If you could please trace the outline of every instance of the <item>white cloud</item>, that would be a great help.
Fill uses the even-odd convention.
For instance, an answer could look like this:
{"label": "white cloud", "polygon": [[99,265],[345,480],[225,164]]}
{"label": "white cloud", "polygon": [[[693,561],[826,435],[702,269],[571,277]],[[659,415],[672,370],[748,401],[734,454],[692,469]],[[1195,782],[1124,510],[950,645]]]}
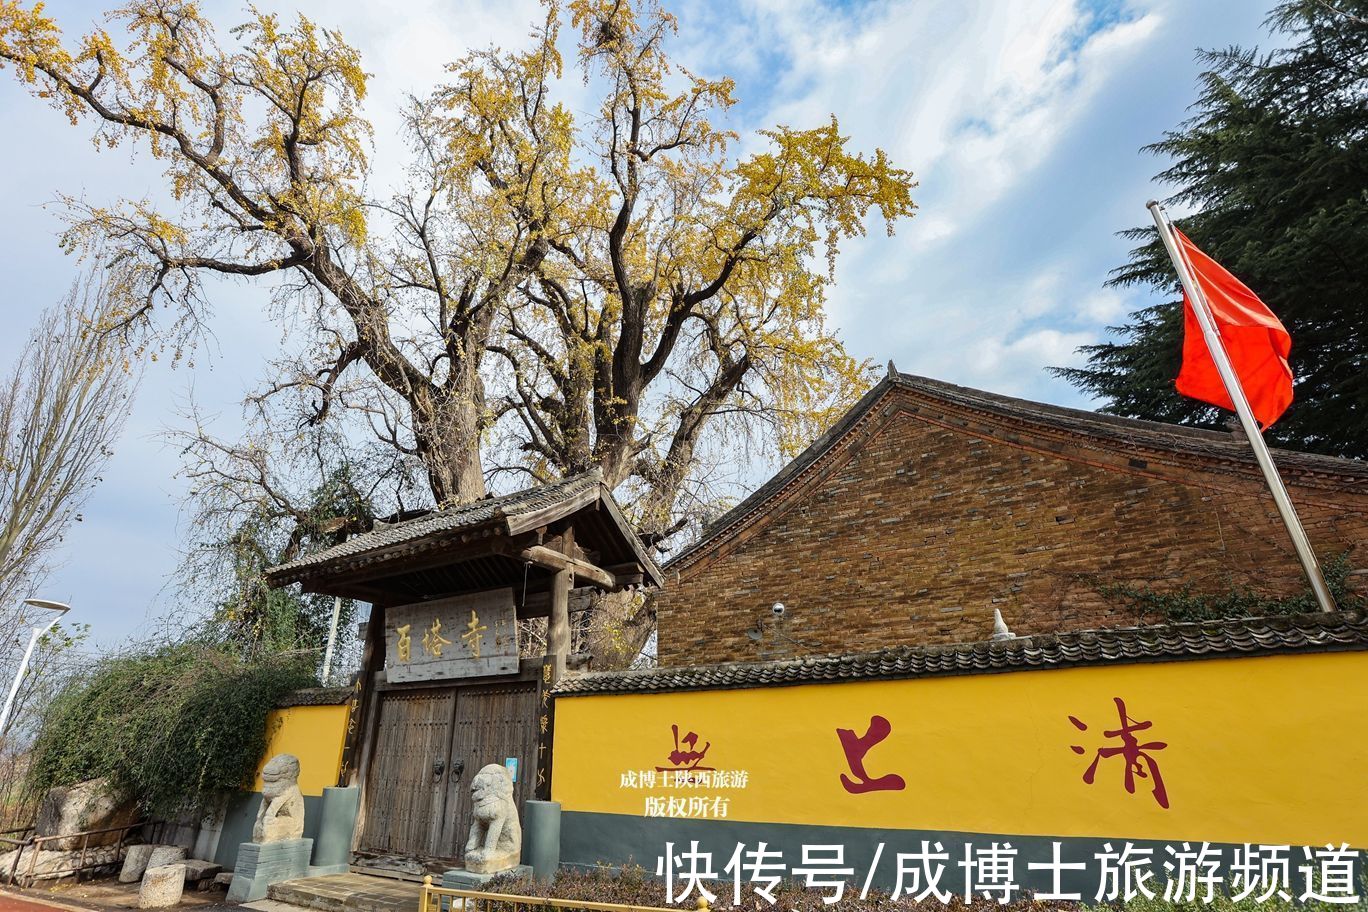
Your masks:
{"label": "white cloud", "polygon": [[[743,109],[747,127],[783,123],[803,128],[825,122],[834,112],[858,149],[884,148],[896,163],[917,173],[919,214],[889,241],[880,230],[847,245],[830,301],[835,324],[850,329],[849,341],[857,354],[880,362],[892,355],[906,369],[986,388],[1039,396],[1046,390],[1077,400],[1041,368],[1077,363],[1076,347],[1096,340],[1101,327],[1125,311],[1120,295],[1099,289],[1105,273],[1031,227],[1039,213],[1006,203],[1039,182],[1039,173],[1096,113],[1103,92],[1130,73],[1160,34],[1170,11],[1156,9],[1157,0],[1136,0],[1114,20],[1098,21],[1084,0],[1014,0],[1012,4],[955,0],[892,0],[860,7],[857,14],[817,0],[747,0],[690,35],[692,51],[717,72],[769,67],[767,83],[743,83],[738,92],[761,90],[761,102]],[[1008,262],[998,246],[1008,232],[1017,244]]]}
{"label": "white cloud", "polygon": [[1081,362],[1075,349],[1093,340],[1090,332],[1066,332],[1055,329],[1039,329],[1011,339],[1004,336],[991,336],[977,340],[961,353],[966,369],[980,379],[977,384],[997,392],[1030,396],[1034,375],[1041,365],[1073,366]]}
{"label": "white cloud", "polygon": [[[834,113],[858,150],[885,149],[895,163],[916,172],[919,213],[890,240],[873,224],[869,237],[846,243],[831,297],[831,314],[855,353],[881,363],[892,355],[904,369],[991,389],[1077,401],[1077,395],[1042,371],[1047,366],[1077,363],[1076,346],[1096,340],[1101,328],[1126,310],[1119,295],[1099,289],[1106,272],[1032,227],[1039,214],[1012,202],[1040,181],[1039,174],[1095,115],[1105,90],[1133,71],[1172,13],[1155,0],[1133,0],[1120,16],[1099,22],[1085,0],[1015,0],[1009,3],[956,0],[888,0],[849,8],[818,0],[743,0],[726,8],[694,0],[681,18],[689,63],[707,73],[735,73],[742,105],[734,125],[743,133],[743,149],[756,144],[753,129],[780,123],[802,128],[823,123]],[[1016,247],[1003,249],[1003,236],[1011,234]]]}
{"label": "white cloud", "polygon": [[1161,19],[1156,12],[1139,12],[1129,19],[1097,27],[1082,0],[1016,0],[1012,3],[967,3],[962,0],[903,0],[872,6],[872,12],[853,17],[815,0],[751,0],[737,4],[729,30],[712,25],[699,30],[692,50],[721,72],[756,65],[758,47],[784,67],[773,79],[772,102],[750,118],[757,125],[784,123],[800,127],[823,123],[833,112],[861,147],[882,146],[902,165],[912,167],[922,182],[916,240],[920,245],[952,237],[1044,159],[1106,81],[1131,62],[1136,51],[1152,37]]}
{"label": "white cloud", "polygon": [[1085,320],[1095,324],[1111,324],[1123,316],[1127,311],[1127,302],[1121,294],[1111,289],[1102,289],[1079,300],[1078,314]]}

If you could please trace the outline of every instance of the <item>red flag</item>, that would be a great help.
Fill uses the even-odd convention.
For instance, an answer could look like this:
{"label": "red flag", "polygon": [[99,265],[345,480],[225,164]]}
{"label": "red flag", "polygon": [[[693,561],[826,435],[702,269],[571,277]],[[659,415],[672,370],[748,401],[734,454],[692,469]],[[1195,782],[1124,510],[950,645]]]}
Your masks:
{"label": "red flag", "polygon": [[[1280,417],[1293,400],[1292,373],[1287,361],[1291,346],[1290,336],[1280,321],[1252,291],[1202,251],[1175,227],[1174,233],[1194,279],[1207,302],[1222,343],[1257,421],[1265,429]],[[1182,366],[1175,385],[1179,393],[1234,412],[1235,408],[1206,344],[1197,316],[1185,290],[1184,295],[1185,322]]]}

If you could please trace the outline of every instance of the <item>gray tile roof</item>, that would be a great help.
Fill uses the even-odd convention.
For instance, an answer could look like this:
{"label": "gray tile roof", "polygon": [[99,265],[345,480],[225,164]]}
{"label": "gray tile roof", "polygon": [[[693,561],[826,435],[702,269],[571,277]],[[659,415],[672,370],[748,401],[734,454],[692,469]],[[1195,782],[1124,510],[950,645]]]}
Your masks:
{"label": "gray tile roof", "polygon": [[266,575],[271,585],[280,585],[298,578],[312,568],[350,557],[355,557],[436,535],[472,529],[489,524],[502,523],[508,532],[509,521],[554,507],[603,486],[601,476],[597,469],[550,483],[495,497],[489,497],[456,507],[435,510],[417,518],[389,524],[379,524],[371,531],[351,538],[333,547],[269,569]]}
{"label": "gray tile roof", "polygon": [[[1257,472],[1254,456],[1247,442],[1231,433],[1108,415],[1102,413],[1047,404],[974,389],[897,371],[891,363],[889,373],[806,449],[728,512],[709,524],[697,538],[663,564],[666,571],[683,569],[712,543],[729,535],[766,509],[769,501],[831,450],[893,390],[902,390],[915,396],[1007,420],[1048,427],[1083,436],[1109,448],[1156,453],[1183,454]],[[1273,452],[1280,470],[1296,474],[1302,482],[1315,482],[1334,489],[1368,489],[1368,462],[1274,448]]]}
{"label": "gray tile roof", "polygon": [[565,678],[554,689],[557,696],[743,688],[878,679],[893,679],[1004,672],[1108,664],[1165,661],[1287,653],[1368,649],[1368,619],[1362,611],[1236,619],[1090,630],[958,645],[892,648],[872,653],[811,657],[789,660],[589,673]]}

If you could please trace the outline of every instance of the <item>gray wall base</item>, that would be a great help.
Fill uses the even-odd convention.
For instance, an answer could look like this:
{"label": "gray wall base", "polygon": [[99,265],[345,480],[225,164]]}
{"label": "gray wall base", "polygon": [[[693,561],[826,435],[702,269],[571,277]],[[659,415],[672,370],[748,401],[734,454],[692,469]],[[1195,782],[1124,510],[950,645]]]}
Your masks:
{"label": "gray wall base", "polygon": [[227,894],[227,901],[231,903],[244,903],[265,898],[270,884],[305,877],[307,873],[314,840],[305,838],[268,843],[243,843],[239,846],[233,878]]}
{"label": "gray wall base", "polygon": [[[260,792],[243,792],[234,793],[228,800],[215,855],[205,857],[221,865],[227,870],[236,868],[239,846],[251,841],[256,818],[262,799]],[[322,818],[321,797],[305,794],[304,838],[313,839],[319,835],[319,829]]]}

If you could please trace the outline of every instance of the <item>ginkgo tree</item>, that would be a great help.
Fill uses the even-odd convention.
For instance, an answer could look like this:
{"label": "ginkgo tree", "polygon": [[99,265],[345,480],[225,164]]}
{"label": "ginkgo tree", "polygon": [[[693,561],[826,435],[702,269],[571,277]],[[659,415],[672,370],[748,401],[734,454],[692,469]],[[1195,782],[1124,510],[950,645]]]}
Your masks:
{"label": "ginkgo tree", "polygon": [[731,79],[706,79],[672,64],[664,49],[676,21],[657,6],[606,0],[578,0],[569,5],[585,76],[603,91],[597,114],[575,134],[576,170],[561,182],[548,239],[550,250],[517,286],[497,353],[511,374],[512,409],[518,420],[517,447],[558,474],[599,466],[611,487],[630,481],[638,486],[637,519],[650,534],[667,535],[679,526],[675,498],[695,465],[700,437],[721,416],[764,422],[784,451],[794,452],[866,387],[867,367],[851,358],[824,324],[824,301],[840,239],[863,233],[866,214],[876,208],[887,226],[913,210],[910,173],[893,167],[880,150],[867,157],[850,152],[835,120],[805,131],[782,126],[761,132],[761,150],[738,161],[730,154],[736,136],[712,123],[733,104]]}
{"label": "ginkgo tree", "polygon": [[[540,480],[597,466],[611,486],[627,486],[642,530],[660,537],[680,528],[678,493],[700,466],[700,445],[711,427],[756,429],[789,453],[864,389],[870,369],[847,354],[824,317],[840,241],[861,234],[874,213],[887,229],[913,212],[911,172],[893,166],[882,151],[854,152],[835,122],[762,130],[745,144],[725,125],[734,94],[731,79],[701,77],[672,62],[666,48],[677,22],[652,0],[550,0],[525,49],[475,51],[450,65],[448,82],[407,103],[408,182],[387,199],[369,196],[371,128],[362,111],[368,82],[359,53],[334,30],[249,9],[246,23],[222,34],[187,0],[137,0],[109,14],[108,26],[71,42],[41,7],[0,1],[0,62],[104,146],[134,140],[164,164],[170,204],[67,198],[69,249],[105,260],[120,300],[110,327],[179,341],[206,316],[208,276],[277,277],[274,308],[307,327],[306,343],[261,393],[308,403],[306,420],[360,419],[382,443],[422,466],[434,505],[481,497],[491,473],[508,468]],[[596,107],[579,123],[556,93],[564,80],[561,29],[570,26],[578,65]]]}

